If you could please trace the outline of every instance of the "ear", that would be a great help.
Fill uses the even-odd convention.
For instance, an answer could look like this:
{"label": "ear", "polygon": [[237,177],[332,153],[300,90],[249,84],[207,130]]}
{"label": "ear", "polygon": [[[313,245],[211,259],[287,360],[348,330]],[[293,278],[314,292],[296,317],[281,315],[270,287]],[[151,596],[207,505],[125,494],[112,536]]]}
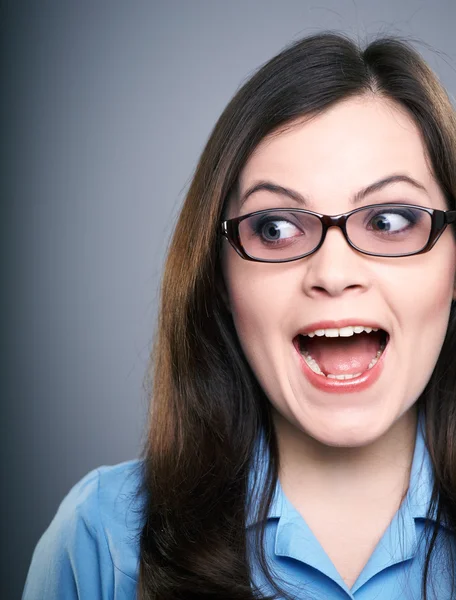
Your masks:
{"label": "ear", "polygon": [[[225,268],[226,248],[224,244],[228,245],[226,238],[220,238],[220,245],[217,250],[218,259],[217,260],[217,266],[215,276],[215,286],[216,290],[229,313],[231,313],[231,308],[229,296],[227,288],[225,283],[224,272]],[[456,284],[456,278],[455,280],[455,286]]]}
{"label": "ear", "polygon": [[220,273],[217,278],[216,283],[216,288],[221,297],[224,304],[228,311],[229,312],[231,313],[231,307],[228,294],[224,280],[223,275]]}

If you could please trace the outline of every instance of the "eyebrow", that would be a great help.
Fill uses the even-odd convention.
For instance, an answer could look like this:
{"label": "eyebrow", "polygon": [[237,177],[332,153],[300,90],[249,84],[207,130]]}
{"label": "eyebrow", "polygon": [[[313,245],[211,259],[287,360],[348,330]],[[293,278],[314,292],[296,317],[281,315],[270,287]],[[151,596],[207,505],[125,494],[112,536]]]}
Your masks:
{"label": "eyebrow", "polygon": [[[304,206],[308,206],[312,203],[307,198],[295,190],[279,185],[269,181],[259,181],[246,190],[246,192],[241,196],[240,205],[242,206],[249,196],[258,191],[263,190],[288,197],[299,204]],[[356,192],[351,199],[351,204],[356,204],[362,201],[365,197],[394,183],[402,182],[410,184],[416,188],[427,192],[426,188],[416,180],[409,176],[404,174],[395,174],[390,176],[383,178]]]}

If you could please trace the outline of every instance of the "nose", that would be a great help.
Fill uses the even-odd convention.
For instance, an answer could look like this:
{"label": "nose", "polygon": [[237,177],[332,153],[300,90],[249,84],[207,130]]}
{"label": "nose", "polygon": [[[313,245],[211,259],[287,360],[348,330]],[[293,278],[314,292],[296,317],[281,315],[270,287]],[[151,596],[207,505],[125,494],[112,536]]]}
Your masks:
{"label": "nose", "polygon": [[325,239],[321,247],[312,255],[308,257],[307,269],[303,281],[303,288],[307,295],[315,297],[336,297],[348,293],[361,293],[369,289],[369,279],[366,261],[367,257],[358,252],[349,245],[342,231],[337,227],[329,227]]}

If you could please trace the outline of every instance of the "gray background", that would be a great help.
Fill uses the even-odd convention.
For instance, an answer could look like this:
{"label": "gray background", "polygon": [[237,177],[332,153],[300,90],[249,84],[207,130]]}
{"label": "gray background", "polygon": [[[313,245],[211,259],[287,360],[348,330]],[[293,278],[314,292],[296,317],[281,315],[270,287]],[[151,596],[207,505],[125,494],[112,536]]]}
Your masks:
{"label": "gray background", "polygon": [[142,383],[154,332],[161,268],[173,224],[201,150],[219,114],[240,84],[261,64],[294,39],[325,29],[344,31],[360,40],[378,33],[396,33],[424,41],[419,47],[453,97],[456,90],[456,4],[454,0],[377,0],[225,1],[99,2],[37,1],[0,3],[0,168],[2,286],[1,290],[2,342],[2,525],[1,598],[19,598],[33,548],[69,488],[88,471],[103,464],[112,464],[137,456],[143,434],[148,401]]}

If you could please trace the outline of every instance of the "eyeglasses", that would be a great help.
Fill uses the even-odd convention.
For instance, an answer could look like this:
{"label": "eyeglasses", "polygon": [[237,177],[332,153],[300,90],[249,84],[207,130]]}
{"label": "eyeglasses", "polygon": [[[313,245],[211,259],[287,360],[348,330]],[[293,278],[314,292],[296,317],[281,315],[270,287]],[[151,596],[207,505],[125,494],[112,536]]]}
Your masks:
{"label": "eyeglasses", "polygon": [[322,245],[329,227],[339,227],[349,245],[356,250],[367,255],[386,257],[402,257],[428,252],[435,244],[448,224],[456,222],[456,211],[445,211],[407,204],[391,203],[365,206],[339,215],[329,216],[302,209],[265,209],[223,221],[221,225],[222,232],[240,256],[247,260],[263,262],[285,262],[297,260],[316,252]]}

